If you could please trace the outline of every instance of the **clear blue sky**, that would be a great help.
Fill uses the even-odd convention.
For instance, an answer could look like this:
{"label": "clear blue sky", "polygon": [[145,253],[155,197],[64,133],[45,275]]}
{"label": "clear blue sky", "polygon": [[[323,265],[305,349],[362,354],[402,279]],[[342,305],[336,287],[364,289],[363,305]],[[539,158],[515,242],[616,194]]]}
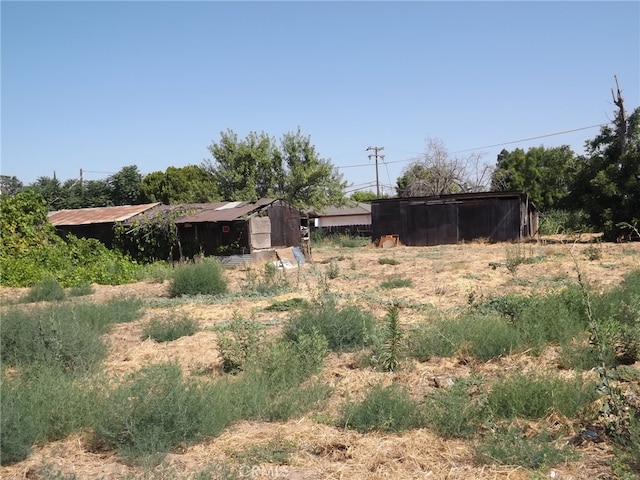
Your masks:
{"label": "clear blue sky", "polygon": [[231,129],[243,139],[250,131],[263,132],[277,138],[298,128],[311,139],[321,157],[330,159],[350,184],[375,190],[375,167],[365,148],[384,145],[384,162],[379,165],[380,181],[385,193],[414,157],[425,151],[428,138],[439,139],[454,157],[482,151],[486,163],[493,164],[500,149],[568,145],[582,154],[584,142],[599,133],[597,127],[513,144],[508,142],[606,123],[613,118],[612,88],[617,74],[629,112],[640,105],[640,2],[128,2],[1,2],[2,174],[16,176],[25,184],[55,173],[60,181],[78,177],[82,168],[86,179],[102,179],[128,165],[137,165],[143,174],[194,164],[210,158],[207,146],[220,140],[220,132]]}

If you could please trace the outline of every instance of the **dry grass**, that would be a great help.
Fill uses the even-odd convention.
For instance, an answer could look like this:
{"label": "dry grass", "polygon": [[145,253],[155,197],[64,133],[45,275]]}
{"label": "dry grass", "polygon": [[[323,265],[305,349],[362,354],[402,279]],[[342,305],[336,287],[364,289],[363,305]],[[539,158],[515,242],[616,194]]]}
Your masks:
{"label": "dry grass", "polygon": [[[212,327],[231,320],[235,312],[263,323],[271,333],[277,332],[288,316],[288,312],[271,312],[263,310],[274,301],[297,297],[312,298],[320,293],[323,282],[342,299],[373,311],[378,319],[383,317],[389,304],[401,301],[400,321],[403,326],[431,320],[442,310],[451,313],[469,301],[507,293],[548,292],[576,279],[576,258],[583,276],[597,289],[604,290],[618,284],[625,274],[640,267],[640,244],[602,244],[602,258],[589,262],[581,253],[585,244],[555,241],[523,244],[521,251],[532,263],[521,263],[514,276],[502,265],[490,266],[505,261],[507,244],[476,243],[430,247],[399,247],[391,249],[315,247],[313,253],[314,262],[287,273],[291,287],[287,293],[270,298],[245,298],[233,295],[228,301],[211,304],[167,302],[165,307],[150,307],[142,320],[117,326],[105,337],[110,351],[103,368],[113,376],[136,370],[144,365],[171,360],[179,362],[186,374],[217,375],[221,360],[216,349],[216,335]],[[363,434],[329,425],[322,419],[335,418],[344,400],[362,398],[369,386],[396,381],[406,386],[413,397],[420,398],[435,388],[437,379],[463,377],[475,374],[493,375],[507,371],[531,372],[547,369],[558,353],[551,347],[541,357],[531,358],[524,354],[480,364],[461,363],[456,359],[433,359],[425,363],[411,362],[392,375],[358,367],[357,354],[330,354],[320,378],[334,389],[322,411],[282,423],[241,422],[232,426],[217,438],[171,453],[156,471],[175,471],[182,475],[201,471],[209,465],[233,464],[233,452],[279,438],[293,442],[295,447],[289,463],[277,471],[291,479],[412,479],[419,478],[448,479],[527,479],[531,473],[516,467],[478,465],[473,462],[473,446],[464,441],[442,439],[426,428],[401,434]],[[4,479],[31,478],[40,466],[46,463],[66,474],[82,479],[144,478],[144,469],[123,464],[115,454],[108,452],[91,452],[86,448],[84,435],[75,435],[64,440],[37,447],[28,459],[15,465],[0,468],[0,477]],[[170,312],[189,316],[199,321],[201,332],[165,344],[140,339],[141,330],[150,317]],[[582,450],[582,459],[555,468],[556,478],[591,479],[612,475],[606,463],[612,454],[606,444],[592,444]],[[94,294],[81,298],[97,301],[134,294],[150,300],[167,297],[168,284],[142,283],[120,286],[94,286]],[[246,269],[238,267],[228,272],[230,292],[240,292],[247,277]],[[381,281],[395,276],[412,279],[413,287],[389,290],[380,288]],[[334,280],[323,277],[328,259],[337,259],[340,274]],[[24,289],[1,289],[0,299],[4,301],[25,293]],[[274,470],[258,470],[250,478],[274,478]],[[377,259],[390,256],[399,261],[397,265],[380,264]],[[550,418],[545,421],[551,429],[558,419]]]}

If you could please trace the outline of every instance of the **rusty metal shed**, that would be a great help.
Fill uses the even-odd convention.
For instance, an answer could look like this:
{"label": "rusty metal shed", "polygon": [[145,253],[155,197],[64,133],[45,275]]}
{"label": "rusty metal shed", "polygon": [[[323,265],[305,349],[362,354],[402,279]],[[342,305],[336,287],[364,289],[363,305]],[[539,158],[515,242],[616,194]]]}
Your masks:
{"label": "rusty metal shed", "polygon": [[128,221],[138,215],[154,211],[160,204],[155,202],[150,204],[117,206],[109,207],[98,207],[75,209],[68,209],[49,212],[48,219],[55,228],[58,235],[65,237],[68,233],[80,238],[93,238],[100,241],[110,248],[113,241],[113,228],[115,223]]}
{"label": "rusty metal shed", "polygon": [[255,202],[222,202],[210,204],[200,204],[196,212],[178,217],[175,221],[180,239],[183,255],[189,256],[201,253],[208,255],[242,255],[251,254],[261,250],[285,247],[302,247],[303,252],[307,250],[300,227],[308,225],[308,217],[304,212],[282,200],[270,199],[261,199]]}
{"label": "rusty metal shed", "polygon": [[450,244],[482,238],[494,242],[521,240],[536,234],[538,226],[538,214],[537,209],[524,192],[484,192],[421,197],[382,199],[372,200],[372,240],[377,241],[385,235],[398,235],[400,243],[410,246],[426,246],[444,244]]}

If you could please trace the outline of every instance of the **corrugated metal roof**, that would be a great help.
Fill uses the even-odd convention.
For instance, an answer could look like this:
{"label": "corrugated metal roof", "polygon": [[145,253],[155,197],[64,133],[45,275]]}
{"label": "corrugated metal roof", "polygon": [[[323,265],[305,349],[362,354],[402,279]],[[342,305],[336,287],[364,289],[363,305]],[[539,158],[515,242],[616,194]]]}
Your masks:
{"label": "corrugated metal roof", "polygon": [[329,206],[320,212],[312,211],[308,214],[313,217],[339,216],[360,215],[364,215],[371,214],[371,205],[367,203],[355,202],[348,202],[343,206],[339,207],[333,206]]}
{"label": "corrugated metal roof", "polygon": [[112,223],[126,220],[134,216],[144,212],[160,204],[158,203],[152,203],[153,204],[133,205],[106,207],[100,207],[76,209],[71,209],[49,212],[48,217],[50,222],[55,226],[62,226],[81,225],[103,223]]}
{"label": "corrugated metal roof", "polygon": [[261,199],[255,202],[226,202],[207,204],[202,204],[199,206],[200,212],[194,214],[181,216],[175,220],[175,224],[193,223],[233,221],[256,211],[277,201],[273,199]]}

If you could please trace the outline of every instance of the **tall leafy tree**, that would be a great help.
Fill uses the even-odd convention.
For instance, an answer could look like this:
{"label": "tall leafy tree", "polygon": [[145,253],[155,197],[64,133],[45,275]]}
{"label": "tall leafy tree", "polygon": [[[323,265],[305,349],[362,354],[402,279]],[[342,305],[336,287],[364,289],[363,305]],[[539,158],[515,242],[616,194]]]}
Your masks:
{"label": "tall leafy tree", "polygon": [[35,182],[32,183],[26,188],[39,194],[44,200],[47,210],[52,211],[66,208],[67,200],[62,183],[55,177],[42,176],[37,178]]}
{"label": "tall leafy tree", "polygon": [[312,144],[309,137],[302,135],[299,129],[295,133],[284,134],[279,145],[268,134],[251,132],[245,139],[240,139],[231,129],[221,133],[220,143],[213,143],[208,148],[214,160],[204,160],[202,167],[214,177],[221,198],[233,201],[254,201],[259,198],[270,197],[282,198],[299,207],[312,206],[322,208],[333,203],[339,203],[344,200],[344,189],[346,184],[329,160],[321,158]]}
{"label": "tall leafy tree", "polygon": [[277,170],[284,172],[279,185],[280,196],[291,203],[300,207],[312,206],[321,209],[329,205],[342,203],[344,199],[344,190],[346,184],[337,170],[328,159],[324,159],[319,156],[309,136],[303,136],[299,128],[295,133],[288,133],[282,136],[279,154],[282,160],[281,164],[277,166]]}
{"label": "tall leafy tree", "polygon": [[146,202],[160,202],[165,204],[204,203],[219,200],[218,190],[213,175],[197,165],[189,165],[181,168],[173,167],[168,167],[165,172],[153,172],[145,176],[140,186],[141,201]]}
{"label": "tall leafy tree", "polygon": [[213,176],[221,197],[226,200],[235,201],[254,201],[262,197],[271,197],[276,195],[278,182],[281,178],[282,172],[275,141],[265,133],[252,132],[242,141],[231,129],[221,133],[221,139],[219,143],[214,143],[208,147],[214,161],[204,160],[202,167]]}
{"label": "tall leafy tree", "polygon": [[132,165],[124,167],[116,173],[110,176],[106,179],[110,192],[110,198],[113,205],[131,205],[139,203],[140,193],[140,185],[142,181],[142,176],[137,166]]}
{"label": "tall leafy tree", "polygon": [[604,233],[606,240],[616,240],[619,236],[631,232],[625,228],[625,224],[639,226],[640,222],[640,107],[636,108],[632,114],[627,116],[619,87],[616,94],[612,91],[614,102],[618,108],[615,116],[614,127],[607,125],[602,127],[598,136],[587,143],[587,154],[582,160],[572,197],[584,207],[593,225]]}
{"label": "tall leafy tree", "polygon": [[17,177],[13,176],[4,175],[0,175],[0,195],[6,195],[11,196],[16,194],[23,189],[23,184]]}
{"label": "tall leafy tree", "polygon": [[526,153],[521,148],[510,152],[504,148],[497,157],[496,167],[491,177],[491,190],[496,191],[525,191],[541,211],[560,208],[571,208],[568,197],[571,191],[577,172],[578,160],[574,153],[569,146],[547,148],[542,146],[530,148]]}

